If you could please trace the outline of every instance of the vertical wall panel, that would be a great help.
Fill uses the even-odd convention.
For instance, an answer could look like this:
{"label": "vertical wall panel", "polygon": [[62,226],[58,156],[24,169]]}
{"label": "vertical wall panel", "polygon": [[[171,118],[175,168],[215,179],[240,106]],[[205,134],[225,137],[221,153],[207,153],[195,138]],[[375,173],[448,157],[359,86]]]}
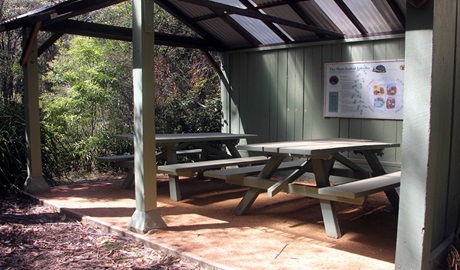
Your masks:
{"label": "vertical wall panel", "polygon": [[294,140],[303,140],[304,115],[303,110],[304,112],[304,49],[302,48],[296,50],[295,67],[294,71],[295,75],[294,96],[295,97],[294,102]]}
{"label": "vertical wall panel", "polygon": [[[373,60],[373,43],[358,43],[352,45],[351,54],[351,61],[360,61]],[[350,122],[349,138],[363,138],[363,129],[370,133],[371,137],[373,138],[372,134],[376,134],[373,131],[375,127],[371,125],[372,120],[367,120],[367,121],[360,119],[351,119]]]}
{"label": "vertical wall panel", "polygon": [[278,59],[277,72],[277,86],[278,98],[277,102],[278,110],[278,115],[276,119],[277,123],[278,131],[277,141],[287,141],[287,132],[288,128],[287,125],[288,111],[287,102],[287,98],[288,90],[287,92],[288,80],[288,55],[287,50],[280,50],[277,55]]}
{"label": "vertical wall panel", "polygon": [[[454,217],[458,217],[459,214],[460,202],[458,198],[460,198],[460,181],[457,180],[460,178],[460,141],[457,139],[460,138],[460,105],[460,88],[459,81],[455,79],[455,83],[453,91],[453,112],[452,116],[451,147],[450,173],[448,187],[448,204],[446,216],[448,217],[446,221],[446,235],[459,229],[460,228],[456,227],[460,225],[456,222]],[[460,23],[458,20],[460,16],[460,5],[457,5],[457,18],[456,41],[457,48],[460,44]],[[455,78],[460,78],[460,54],[455,53]]]}
{"label": "vertical wall panel", "polygon": [[[223,123],[222,132],[230,132],[230,126],[228,122],[231,118],[230,114],[231,106],[230,104],[231,100],[229,96],[231,89],[228,88],[227,87],[224,83],[221,83],[221,97],[222,107],[223,119],[224,119]],[[232,62],[231,58],[227,55],[224,55],[222,59],[222,66],[225,76],[230,79],[231,75],[230,66],[232,66],[231,62]],[[231,85],[227,85],[230,87],[231,88]],[[229,82],[232,80],[228,79],[230,81]]]}
{"label": "vertical wall panel", "polygon": [[269,109],[268,113],[269,135],[269,141],[276,141],[278,138],[278,116],[279,112],[278,101],[278,96],[279,92],[277,91],[278,83],[278,69],[277,65],[278,59],[278,51],[271,51],[264,56],[264,66],[267,71],[268,76],[267,81],[267,93],[269,97]]}
{"label": "vertical wall panel", "polygon": [[264,66],[263,60],[266,53],[256,54],[252,53],[248,55],[248,70],[249,76],[247,94],[248,92],[247,101],[247,110],[245,114],[247,117],[249,125],[246,125],[246,130],[250,133],[254,133],[258,134],[258,139],[262,141],[269,141],[269,95],[267,91],[267,81],[269,81],[269,74],[267,74],[267,70]]}
{"label": "vertical wall panel", "polygon": [[318,98],[317,95],[319,87],[315,87],[315,83],[319,80],[321,80],[321,73],[317,74],[320,76],[315,78],[315,62],[312,47],[306,47],[304,53],[304,87],[303,91],[304,95],[303,102],[304,100],[303,111],[304,116],[303,129],[303,139],[311,139],[313,135],[314,120],[313,117],[316,114],[321,113],[315,106],[315,102],[317,103]]}
{"label": "vertical wall panel", "polygon": [[[303,114],[301,109],[303,109],[303,48],[298,49],[288,50],[288,70],[287,93],[287,140],[298,140],[302,139]],[[299,109],[301,110],[299,113]]]}
{"label": "vertical wall panel", "polygon": [[240,98],[239,93],[242,89],[241,83],[245,80],[240,77],[239,69],[236,67],[241,66],[241,56],[237,56],[230,59],[230,64],[228,68],[228,75],[230,83],[230,88],[227,93],[225,103],[229,107],[227,111],[227,119],[224,123],[228,127],[227,130],[232,132],[239,133],[243,132],[240,128],[241,122],[239,106],[240,108]]}

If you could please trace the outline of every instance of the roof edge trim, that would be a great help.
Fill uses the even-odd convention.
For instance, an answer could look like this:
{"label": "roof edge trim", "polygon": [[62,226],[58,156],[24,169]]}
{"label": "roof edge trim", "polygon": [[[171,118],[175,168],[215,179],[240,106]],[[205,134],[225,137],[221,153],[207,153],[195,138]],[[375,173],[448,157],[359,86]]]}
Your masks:
{"label": "roof edge trim", "polygon": [[243,49],[237,50],[232,50],[226,51],[223,53],[229,55],[233,54],[252,52],[258,52],[276,50],[296,48],[303,47],[307,47],[325,45],[338,44],[353,43],[370,41],[374,41],[392,39],[398,39],[405,38],[405,34],[390,34],[388,35],[382,36],[360,37],[356,38],[340,39],[335,39],[326,41],[308,42],[282,45],[266,46],[254,48]]}

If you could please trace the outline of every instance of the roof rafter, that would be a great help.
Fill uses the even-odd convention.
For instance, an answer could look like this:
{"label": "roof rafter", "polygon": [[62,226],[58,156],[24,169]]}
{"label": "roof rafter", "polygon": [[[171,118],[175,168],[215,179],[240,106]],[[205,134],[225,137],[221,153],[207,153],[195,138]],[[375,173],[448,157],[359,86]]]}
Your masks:
{"label": "roof rafter", "polygon": [[37,22],[28,34],[27,40],[26,40],[22,55],[19,62],[21,66],[25,66],[32,51],[32,49],[36,40],[37,40],[37,36],[41,26],[41,22]]}
{"label": "roof rafter", "polygon": [[[229,1],[215,0],[151,0],[159,7],[166,11],[191,30],[192,39],[184,34],[177,36],[164,34],[157,42],[164,42],[164,45],[192,47],[207,50],[225,51],[278,45],[353,38],[388,35],[404,33],[405,29],[405,11],[399,0],[370,0],[374,5],[350,5],[349,0],[338,0],[323,2],[316,0],[248,0]],[[56,35],[51,36],[38,50],[41,54],[58,39],[66,30],[62,26],[71,24],[69,20],[91,12],[124,2],[129,0],[61,0],[56,3],[50,4],[0,22],[0,32],[8,31],[20,28],[32,28],[40,21],[42,28],[55,31]],[[120,33],[121,37],[116,37],[117,31],[124,31],[118,28],[112,28],[104,34],[97,30],[98,26],[95,30],[91,28],[91,35],[116,39],[127,39],[126,34]],[[374,6],[378,11],[380,15],[374,19],[359,15],[364,13],[375,12]],[[89,29],[75,29],[81,33]],[[344,25],[336,25],[342,21]],[[382,24],[375,27],[375,23]],[[58,27],[61,22],[65,23]]]}
{"label": "roof rafter", "polygon": [[128,0],[70,0],[53,5],[49,5],[5,21],[8,23],[2,23],[0,31],[11,30],[23,27],[29,27],[36,24],[38,21],[42,22],[42,26],[44,26],[84,14],[126,1]]}
{"label": "roof rafter", "polygon": [[387,2],[390,7],[394,13],[395,15],[398,19],[402,26],[405,26],[406,24],[406,20],[404,14],[398,5],[395,0],[387,0]]}
{"label": "roof rafter", "polygon": [[222,42],[210,34],[190,18],[184,13],[167,1],[163,0],[155,0],[155,3],[179,20],[192,30],[198,35],[207,40],[212,44],[217,47],[224,48],[225,46]]}
{"label": "roof rafter", "polygon": [[231,27],[242,36],[250,43],[254,46],[258,46],[262,44],[262,43],[249,32],[241,25],[238,23],[230,16],[231,14],[221,9],[210,7],[208,7]]}
{"label": "roof rafter", "polygon": [[[67,20],[59,23],[42,27],[41,30],[56,33],[64,33],[87,36],[114,40],[118,40],[132,42],[132,29],[130,28],[120,27],[94,23],[91,23],[73,20]],[[155,32],[155,45],[165,45],[208,50],[220,51],[226,48],[219,48],[214,46],[205,40],[200,38],[181,36]]]}
{"label": "roof rafter", "polygon": [[335,2],[348,18],[355,26],[362,35],[364,36],[368,34],[368,32],[366,29],[359,20],[353,13],[346,4],[343,0],[334,0]]}
{"label": "roof rafter", "polygon": [[[286,43],[290,43],[291,41],[289,37],[276,26],[272,23],[264,22],[266,26],[270,28],[276,35]],[[247,0],[240,0],[241,3],[245,5],[248,9],[258,12],[260,12],[258,8],[253,5]]]}
{"label": "roof rafter", "polygon": [[337,38],[342,38],[345,36],[343,34],[314,26],[299,23],[289,20],[273,16],[263,14],[259,12],[251,10],[243,9],[232,6],[219,3],[211,1],[203,0],[180,0],[178,1],[194,4],[205,7],[209,8],[218,9],[222,10],[223,12],[236,14],[247,17],[251,18],[258,19],[265,22],[274,23],[313,32],[322,34]]}
{"label": "roof rafter", "polygon": [[[295,11],[300,18],[308,24],[310,25],[317,26],[317,24],[312,20],[308,14],[303,11],[299,5],[297,1],[291,0],[286,0],[287,4]],[[316,34],[320,37],[324,37],[325,36],[320,33],[318,33]]]}
{"label": "roof rafter", "polygon": [[50,47],[62,36],[63,36],[63,33],[53,33],[38,49],[38,56],[40,56]]}

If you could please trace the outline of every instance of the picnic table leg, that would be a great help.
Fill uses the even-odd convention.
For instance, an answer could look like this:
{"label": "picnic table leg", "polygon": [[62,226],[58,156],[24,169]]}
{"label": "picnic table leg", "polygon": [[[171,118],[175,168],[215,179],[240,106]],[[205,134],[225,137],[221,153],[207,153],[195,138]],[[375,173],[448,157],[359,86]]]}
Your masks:
{"label": "picnic table leg", "polygon": [[[242,215],[246,213],[252,205],[258,196],[263,190],[256,188],[250,188],[246,193],[243,198],[238,205],[235,211],[235,215]],[[285,156],[272,156],[257,177],[264,179],[269,179],[275,172],[283,160]]]}
{"label": "picnic table leg", "polygon": [[128,173],[122,184],[122,188],[125,189],[129,189],[132,185],[134,181],[134,168],[129,168]]}
{"label": "picnic table leg", "polygon": [[236,144],[239,142],[237,141],[223,141],[223,142],[229,151],[232,156],[232,157],[236,158],[240,158],[241,156],[239,152],[236,147]]}
{"label": "picnic table leg", "polygon": [[[320,200],[320,204],[325,228],[326,236],[333,238],[340,238],[342,235],[340,229],[335,207],[335,202],[327,200]],[[312,159],[313,170],[316,179],[317,187],[325,187],[330,185],[329,180],[329,171],[333,164],[333,160],[317,159]]]}
{"label": "picnic table leg", "polygon": [[299,169],[297,169],[286,178],[280,181],[279,181],[269,188],[268,187],[267,193],[268,197],[272,197],[274,196],[282,190],[287,187],[288,184],[297,179],[306,172],[311,170],[311,159],[309,159],[302,164]]}
{"label": "picnic table leg", "polygon": [[[386,173],[375,153],[371,151],[363,151],[363,155],[364,155],[373,172],[373,176],[377,176],[386,174]],[[397,189],[389,189],[391,190],[386,190],[385,193],[394,210],[398,212],[399,206],[399,195],[396,190]]]}
{"label": "picnic table leg", "polygon": [[334,238],[339,238],[343,235],[341,233],[339,224],[336,213],[335,202],[326,200],[320,200],[320,204],[325,228],[326,235],[329,237]]}
{"label": "picnic table leg", "polygon": [[[179,201],[183,198],[182,197],[179,184],[179,176],[169,175],[169,186],[170,196],[171,200],[175,201]],[[166,147],[166,153],[167,163],[170,164],[175,164],[179,161],[177,161],[176,146],[175,144],[167,144]]]}
{"label": "picnic table leg", "polygon": [[238,205],[235,211],[235,214],[238,215],[242,215],[246,214],[249,209],[252,205],[258,196],[262,191],[261,189],[255,188],[249,188],[249,189],[246,193],[243,198]]}

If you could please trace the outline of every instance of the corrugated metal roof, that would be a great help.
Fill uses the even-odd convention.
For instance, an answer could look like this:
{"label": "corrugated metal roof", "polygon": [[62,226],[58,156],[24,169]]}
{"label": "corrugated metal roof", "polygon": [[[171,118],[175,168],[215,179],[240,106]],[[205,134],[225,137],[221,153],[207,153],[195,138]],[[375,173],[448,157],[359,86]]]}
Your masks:
{"label": "corrugated metal roof", "polygon": [[[205,48],[214,48],[218,50],[230,50],[263,46],[349,38],[395,34],[403,33],[405,25],[405,0],[250,0],[154,0],[157,4],[190,27],[203,41],[198,44],[206,44]],[[69,19],[78,15],[121,2],[127,0],[67,0],[35,10],[0,23],[0,31],[5,31],[16,28],[32,25],[40,20],[48,31],[53,31],[53,24],[63,20]],[[51,15],[57,8],[65,10],[57,19]]]}
{"label": "corrugated metal roof", "polygon": [[185,14],[191,18],[198,18],[214,14],[211,10],[205,7],[200,6],[192,4],[184,3],[179,0],[171,0],[170,2],[180,10],[185,13]]}
{"label": "corrugated metal roof", "polygon": [[281,38],[272,31],[271,31],[267,25],[266,25],[260,20],[238,15],[230,15],[233,19],[264,45],[273,44],[278,44],[284,42]]}
{"label": "corrugated metal roof", "polygon": [[216,37],[229,47],[244,47],[251,46],[251,43],[241,36],[237,31],[230,27],[222,20],[218,18],[206,20],[204,21],[200,21],[199,24],[209,31],[212,35]]}
{"label": "corrugated metal roof", "polygon": [[315,2],[328,17],[342,33],[346,36],[356,36],[361,34],[357,27],[353,24],[350,20],[340,8],[334,1],[315,0]]}
{"label": "corrugated metal roof", "polygon": [[383,18],[382,16],[375,7],[371,0],[362,0],[358,1],[354,0],[343,0],[353,13],[363,25],[368,32],[372,33],[387,32],[392,31],[388,24]]}

